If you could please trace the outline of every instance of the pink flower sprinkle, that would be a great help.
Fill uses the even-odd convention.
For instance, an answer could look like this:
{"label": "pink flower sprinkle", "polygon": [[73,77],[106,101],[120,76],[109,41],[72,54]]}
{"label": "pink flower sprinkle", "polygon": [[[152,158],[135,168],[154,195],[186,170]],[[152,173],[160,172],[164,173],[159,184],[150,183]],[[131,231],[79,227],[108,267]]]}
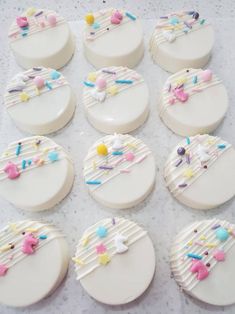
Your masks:
{"label": "pink flower sprinkle", "polygon": [[213,257],[218,261],[224,261],[225,259],[225,255],[224,251],[220,250],[215,250],[213,253]]}
{"label": "pink flower sprinkle", "polygon": [[6,265],[2,264],[0,264],[0,276],[5,276],[6,272],[7,274],[8,268]]}
{"label": "pink flower sprinkle", "polygon": [[191,272],[193,273],[197,273],[197,278],[198,280],[202,280],[208,277],[209,273],[209,272],[206,266],[202,261],[198,260],[193,260],[192,265],[190,269]]}
{"label": "pink flower sprinkle", "polygon": [[131,152],[127,153],[124,155],[125,160],[128,161],[133,161],[135,157],[135,155]]}
{"label": "pink flower sprinkle", "polygon": [[102,254],[106,252],[107,250],[105,245],[101,243],[102,244],[100,244],[96,246],[96,250],[97,254]]}

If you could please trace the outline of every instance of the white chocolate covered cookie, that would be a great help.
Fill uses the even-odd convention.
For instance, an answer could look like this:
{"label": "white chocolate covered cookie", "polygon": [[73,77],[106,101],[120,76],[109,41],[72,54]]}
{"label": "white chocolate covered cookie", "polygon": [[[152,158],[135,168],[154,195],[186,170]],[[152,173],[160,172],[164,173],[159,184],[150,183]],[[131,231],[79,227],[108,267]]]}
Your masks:
{"label": "white chocolate covered cookie", "polygon": [[64,66],[69,61],[73,54],[75,49],[75,42],[69,26],[65,19],[52,10],[48,10],[30,8],[16,19],[11,25],[8,36],[10,42],[10,46],[18,64],[24,68],[28,69],[37,66],[52,67],[50,68],[58,69]]}
{"label": "white chocolate covered cookie", "polygon": [[77,278],[88,294],[98,301],[104,303],[114,305],[125,304],[134,300],[140,296],[148,287],[155,273],[155,255],[152,242],[145,230],[134,222],[121,218],[107,218],[97,223],[86,230],[83,235],[78,244],[74,259]]}
{"label": "white chocolate covered cookie", "polygon": [[0,196],[16,206],[23,209],[33,211],[40,211],[48,209],[59,203],[70,191],[72,187],[74,178],[74,170],[72,161],[68,155],[61,146],[57,145],[54,141],[48,138],[40,136],[35,136],[22,139],[16,142],[10,144],[0,158]]}
{"label": "white chocolate covered cookie", "polygon": [[67,244],[62,233],[54,226],[49,224],[28,220],[14,223],[10,223],[0,231],[0,303],[14,307],[22,307],[31,305],[43,299],[53,293],[63,280],[67,272],[69,260],[69,256]]}
{"label": "white chocolate covered cookie", "polygon": [[90,193],[93,198],[100,203],[105,206],[119,209],[128,208],[136,205],[145,199],[152,190],[155,182],[155,163],[153,155],[149,148],[140,140],[128,135],[114,134],[116,135],[109,135],[98,140],[89,150],[84,162],[84,177]]}
{"label": "white chocolate covered cookie", "polygon": [[147,85],[141,75],[136,72],[125,67],[110,67],[108,68],[104,68],[96,72],[89,73],[84,81],[83,102],[89,122],[97,129],[105,133],[112,134],[116,132],[119,133],[127,133],[132,131],[142,125],[148,116],[149,108],[149,91]]}
{"label": "white chocolate covered cookie", "polygon": [[7,86],[4,101],[8,112],[15,123],[19,128],[33,134],[47,134],[55,131],[65,126],[72,117],[75,109],[75,96],[68,82],[60,72],[49,68],[35,67],[31,69],[16,75]]}
{"label": "white chocolate covered cookie", "polygon": [[108,66],[126,66],[132,68],[139,63],[144,53],[143,32],[142,25],[139,19],[131,13],[124,10],[120,10],[109,8],[92,14],[88,14],[85,18],[87,24],[84,31],[83,39],[84,53],[88,61],[97,68],[100,68]]}
{"label": "white chocolate covered cookie", "polygon": [[214,40],[214,32],[212,27],[205,19],[200,17],[198,12],[194,11],[179,11],[161,17],[158,22],[150,41],[150,52],[154,61],[167,71],[174,73],[185,68],[201,68],[205,66],[210,58]]}
{"label": "white chocolate covered cookie", "polygon": [[196,222],[181,230],[175,239],[172,247],[170,260],[172,273],[176,281],[183,291],[200,300],[207,303],[220,306],[225,306],[235,303],[235,297],[233,288],[235,279],[235,271],[234,267],[235,259],[235,225],[225,221],[214,219]]}
{"label": "white chocolate covered cookie", "polygon": [[163,88],[159,108],[159,115],[166,125],[175,133],[184,136],[188,136],[206,133],[210,133],[216,129],[223,119],[226,113],[228,106],[228,99],[227,92],[222,82],[211,70],[193,69],[184,69],[168,78]]}
{"label": "white chocolate covered cookie", "polygon": [[235,187],[234,183],[235,173],[235,149],[227,142],[218,137],[206,135],[197,135],[193,137],[188,137],[181,142],[173,151],[170,155],[165,165],[164,174],[166,185],[173,196],[182,203],[190,207],[198,209],[210,209],[219,206],[232,198],[235,194]]}

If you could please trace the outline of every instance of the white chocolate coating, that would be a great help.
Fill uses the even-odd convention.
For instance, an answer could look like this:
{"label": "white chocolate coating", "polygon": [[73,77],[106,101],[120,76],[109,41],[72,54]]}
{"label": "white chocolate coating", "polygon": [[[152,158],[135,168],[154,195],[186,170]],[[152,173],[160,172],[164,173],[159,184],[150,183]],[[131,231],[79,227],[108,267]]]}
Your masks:
{"label": "white chocolate coating", "polygon": [[[202,301],[213,305],[224,306],[235,303],[235,297],[233,288],[235,277],[234,263],[235,259],[235,232],[235,225],[223,220],[213,219],[193,223],[181,231],[176,237],[172,247],[170,260],[171,264],[171,270],[176,281],[185,292]],[[197,279],[197,275],[191,272],[190,268],[192,264],[192,259],[186,255],[189,253],[193,253],[202,257],[201,261],[206,266],[209,273],[206,278],[199,280]],[[216,232],[220,227],[226,229],[229,233],[229,238],[225,241],[221,241],[216,237]],[[224,260],[220,261],[214,258],[214,254],[217,250],[222,251],[225,255]]]}
{"label": "white chocolate coating", "polygon": [[[124,304],[132,301],[141,295],[148,287],[155,273],[155,255],[153,245],[151,240],[147,234],[148,233],[135,223],[122,218],[107,218],[97,223],[86,230],[83,235],[77,247],[75,259],[77,277],[88,294],[100,302],[113,305]],[[99,264],[99,254],[95,248],[103,243],[105,250],[104,254],[109,257],[109,261],[106,265]],[[98,227],[103,227],[107,229],[107,234],[104,238],[99,238],[96,232]],[[117,236],[122,239],[126,238],[124,242],[125,251],[119,252],[117,244]]]}
{"label": "white chocolate coating", "polygon": [[[15,248],[0,252],[0,263],[5,265],[9,268],[4,276],[0,276],[0,303],[14,307],[22,307],[31,305],[41,300],[51,294],[60,284],[67,272],[69,260],[69,256],[67,244],[62,233],[51,225],[34,221],[21,221],[13,224],[10,224],[0,231],[1,236],[0,243],[0,250],[10,242],[14,245]],[[39,239],[38,245],[36,245],[34,253],[29,255],[22,252],[22,247],[25,237],[21,232],[33,232],[34,237]],[[46,239],[40,239],[41,234]]]}
{"label": "white chocolate coating", "polygon": [[[27,132],[38,135],[48,134],[56,131],[66,125],[72,117],[75,109],[75,96],[71,88],[71,87],[61,73],[49,68],[45,68],[37,67],[16,75],[8,85],[6,89],[7,91],[4,98],[5,105],[12,119],[19,128]],[[45,84],[41,89],[37,88],[32,78],[39,76],[44,79],[44,82],[48,82],[50,85],[50,89]],[[25,85],[21,91],[11,92],[18,84],[20,75],[28,79],[24,83]],[[23,101],[19,98],[22,93],[26,93],[29,97],[28,101]],[[59,76],[58,79],[52,79],[51,75],[55,72]]]}
{"label": "white chocolate coating", "polygon": [[[75,49],[75,42],[69,26],[65,19],[61,17],[56,13],[54,11],[37,9],[33,15],[27,17],[29,25],[29,28],[26,36],[22,36],[22,31],[15,21],[12,24],[9,31],[10,46],[18,64],[24,68],[27,69],[37,66],[52,67],[50,68],[58,69],[64,66],[71,58]],[[55,26],[50,26],[47,17],[52,14],[56,16],[57,21]],[[21,16],[26,17],[26,11]],[[41,12],[43,14],[36,15]]]}
{"label": "white chocolate coating", "polygon": [[[221,81],[220,81],[214,73],[210,81],[203,81],[202,76],[204,71],[201,69],[185,69],[169,77],[164,85],[159,106],[159,114],[164,123],[175,133],[184,136],[189,136],[193,135],[213,132],[216,129],[223,119],[227,111],[228,105],[228,98],[226,89]],[[176,82],[181,80],[185,81],[183,89],[189,96],[188,100],[185,102],[181,102],[174,97],[174,89],[181,84]],[[175,102],[171,105],[171,101]]]}
{"label": "white chocolate coating", "polygon": [[[132,131],[142,125],[148,116],[149,108],[149,91],[147,85],[141,76],[136,72],[124,67],[109,67],[90,74],[91,77],[97,80],[101,78],[106,80],[107,85],[104,91],[105,99],[102,101],[95,99],[92,93],[97,90],[96,81],[91,82],[96,86],[90,87],[85,85],[83,93],[83,102],[89,122],[97,129],[102,132],[110,134],[117,133],[127,133]],[[131,84],[115,83],[119,80],[124,80],[131,81]],[[88,74],[86,81],[90,82]],[[114,89],[114,94],[112,94],[112,89]]]}
{"label": "white chocolate coating", "polygon": [[[36,136],[34,137],[29,137],[10,144],[0,159],[0,195],[11,203],[20,208],[32,211],[40,211],[48,209],[59,203],[70,191],[72,187],[74,178],[74,171],[73,164],[69,157],[62,147],[58,145],[50,139],[42,136]],[[17,166],[20,176],[14,179],[10,179],[4,169],[9,162],[12,162]],[[16,152],[19,141],[21,144],[21,152],[17,157]],[[52,153],[57,155],[56,161],[52,161],[48,156]],[[23,163],[25,163],[25,168],[23,167]],[[40,141],[38,145],[36,143]]]}
{"label": "white chocolate coating", "polygon": [[[146,145],[140,140],[128,135],[123,135],[110,135],[102,138],[95,143],[89,150],[84,162],[84,177],[90,193],[95,200],[107,207],[121,209],[133,207],[145,199],[152,190],[155,182],[155,175],[156,175],[154,158],[152,153]],[[112,147],[116,137],[120,138],[122,148],[119,150],[123,155],[112,155],[116,153]],[[108,156],[101,156],[97,154],[97,146],[101,144],[105,144],[108,150]],[[134,159],[131,161],[126,160],[127,154],[134,154]],[[102,169],[102,167],[109,167],[106,169]],[[97,182],[94,185],[93,181]]]}
{"label": "white chocolate coating", "polygon": [[[210,57],[214,41],[214,32],[212,26],[207,21],[200,17],[196,20],[191,17],[193,16],[183,11],[181,12],[175,12],[170,14],[159,20],[150,41],[150,52],[154,61],[165,70],[174,73],[185,68],[201,68],[206,65]],[[179,22],[174,25],[171,24],[171,20],[176,18]],[[188,27],[184,24],[185,22],[193,28]]]}
{"label": "white chocolate coating", "polygon": [[[170,155],[165,165],[164,174],[166,185],[171,193],[179,201],[185,205],[197,209],[210,209],[219,206],[232,198],[235,194],[234,178],[235,176],[235,150],[230,144],[217,137],[206,135],[198,135],[182,141],[173,151]],[[186,154],[182,156],[178,156],[177,149],[180,147],[186,149]],[[190,144],[187,143],[189,139]]]}
{"label": "white chocolate coating", "polygon": [[[137,18],[133,20],[125,15],[125,10],[117,10],[123,14],[123,19],[119,25],[111,24],[110,19],[112,15],[117,9],[110,8],[94,13],[95,21],[101,26],[97,29],[93,29],[92,25],[86,25],[83,38],[84,53],[88,61],[97,69],[109,66],[126,66],[132,68],[138,64],[143,56],[144,52],[143,33],[142,25],[139,19]],[[92,35],[89,33],[95,33]]]}

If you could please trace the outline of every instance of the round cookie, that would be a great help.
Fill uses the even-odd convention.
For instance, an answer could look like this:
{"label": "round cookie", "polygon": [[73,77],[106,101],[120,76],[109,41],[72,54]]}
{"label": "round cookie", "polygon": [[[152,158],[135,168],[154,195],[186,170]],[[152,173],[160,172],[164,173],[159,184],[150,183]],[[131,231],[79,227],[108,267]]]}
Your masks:
{"label": "round cookie", "polygon": [[140,140],[128,135],[115,134],[104,137],[97,141],[89,150],[84,162],[84,169],[83,171],[86,184],[91,195],[97,202],[107,207],[121,209],[133,207],[145,199],[153,189],[155,181],[155,163],[153,155],[149,148]]}
{"label": "round cookie", "polygon": [[211,70],[193,69],[184,69],[168,78],[163,88],[159,108],[159,114],[164,123],[175,133],[184,136],[188,136],[206,133],[210,133],[216,129],[223,119],[226,113],[228,106],[228,99],[227,92],[223,84]]}
{"label": "round cookie", "polygon": [[162,16],[158,22],[150,41],[150,52],[154,61],[165,70],[174,73],[185,68],[201,68],[206,65],[210,57],[214,42],[214,32],[212,26],[203,18],[199,17],[199,13],[194,11],[181,11],[179,12],[174,12],[166,16]]}
{"label": "round cookie", "polygon": [[46,67],[50,67],[56,69],[63,67],[71,58],[75,49],[75,42],[69,26],[65,19],[52,10],[45,10],[30,8],[16,19],[11,26],[8,35],[11,49],[15,57],[18,64],[24,68],[28,69],[38,65]]}
{"label": "round cookie", "polygon": [[9,223],[5,228],[0,231],[0,303],[14,307],[22,307],[31,305],[43,299],[53,293],[56,288],[60,285],[67,272],[69,261],[69,254],[67,244],[63,235],[54,225],[33,221],[25,221],[27,220],[14,223]]}
{"label": "round cookie", "polygon": [[0,196],[16,206],[23,209],[33,211],[40,211],[48,209],[59,203],[70,191],[72,187],[74,178],[74,169],[72,161],[63,148],[50,139],[42,136],[35,136],[22,139],[17,142],[10,143],[7,148],[0,158]]}
{"label": "round cookie", "polygon": [[100,221],[85,231],[77,246],[76,255],[73,259],[75,263],[75,267],[77,278],[88,294],[98,301],[106,304],[115,305],[125,304],[134,300],[140,296],[148,287],[155,273],[155,255],[152,242],[145,230],[134,222],[121,218],[108,218]]}
{"label": "round cookie", "polygon": [[96,72],[89,73],[84,81],[83,102],[89,122],[97,129],[102,132],[110,134],[116,133],[127,133],[132,131],[142,125],[148,116],[149,110],[149,92],[148,87],[141,75],[136,72],[125,67],[110,67],[108,68],[104,68]]}
{"label": "round cookie", "polygon": [[142,25],[139,19],[132,14],[124,10],[120,10],[109,8],[92,14],[88,14],[85,18],[86,22],[86,26],[84,32],[83,39],[84,53],[88,61],[94,66],[99,69],[100,68],[110,66],[126,66],[132,68],[138,64],[143,56],[144,52],[143,31]]}
{"label": "round cookie", "polygon": [[213,219],[193,223],[184,229],[176,236],[171,252],[170,262],[173,275],[182,290],[201,301],[214,305],[223,306],[229,305],[235,303],[235,297],[233,287],[235,276],[234,264],[235,260],[235,225],[225,221]]}
{"label": "round cookie", "polygon": [[220,138],[204,134],[206,135],[197,135],[193,137],[189,137],[182,141],[173,151],[170,155],[165,165],[164,174],[166,185],[171,193],[179,201],[185,205],[197,209],[210,209],[219,206],[232,198],[235,194],[235,187],[234,183],[235,173],[235,150],[230,144]]}
{"label": "round cookie", "polygon": [[61,73],[53,69],[40,67],[35,67],[31,69],[16,75],[7,86],[4,98],[5,105],[10,116],[18,127],[23,130],[33,134],[47,134],[55,131],[65,126],[72,117],[75,109],[75,96],[70,85]]}

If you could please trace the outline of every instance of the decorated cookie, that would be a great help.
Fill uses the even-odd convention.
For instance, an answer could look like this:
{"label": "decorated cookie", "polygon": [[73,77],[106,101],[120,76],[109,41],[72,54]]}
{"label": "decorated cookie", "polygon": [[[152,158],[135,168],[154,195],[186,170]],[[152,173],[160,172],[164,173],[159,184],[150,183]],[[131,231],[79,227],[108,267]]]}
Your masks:
{"label": "decorated cookie", "polygon": [[167,187],[174,197],[182,203],[190,207],[198,209],[208,209],[216,207],[224,203],[230,199],[235,195],[235,187],[234,183],[235,173],[235,149],[227,142],[218,137],[206,135],[197,135],[193,137],[188,137],[181,142],[173,151],[170,155],[166,163],[164,171],[164,175]]}
{"label": "decorated cookie", "polygon": [[65,126],[71,118],[75,109],[75,97],[73,92],[67,81],[61,73],[55,70],[49,68],[35,67],[22,73],[17,74],[8,85],[6,89],[6,93],[4,98],[6,107],[13,120],[19,128],[30,133],[37,134],[45,134],[53,132]]}
{"label": "decorated cookie", "polygon": [[196,222],[183,229],[177,236],[172,247],[170,260],[172,273],[176,281],[183,291],[204,302],[215,305],[223,306],[235,303],[235,296],[232,288],[235,280],[235,273],[234,269],[235,257],[235,225],[225,221],[214,219],[212,220],[205,220],[200,222]]}
{"label": "decorated cookie", "polygon": [[15,223],[9,223],[5,228],[0,231],[0,303],[10,306],[17,307],[29,306],[41,300],[51,294],[60,284],[67,272],[69,257],[67,244],[62,233],[54,225],[33,221],[20,221]]}
{"label": "decorated cookie", "polygon": [[84,52],[88,61],[97,68],[116,65],[117,66],[127,66],[131,68],[138,64],[144,54],[143,33],[142,25],[138,18],[131,13],[124,10],[120,10],[109,8],[92,14],[88,14],[85,18],[86,25],[83,38]]}
{"label": "decorated cookie", "polygon": [[95,200],[107,207],[121,209],[135,206],[146,198],[153,188],[155,180],[155,163],[153,155],[149,148],[140,140],[128,135],[114,134],[116,135],[110,135],[100,139],[90,148],[84,162],[84,174],[85,182],[88,187],[90,193]]}
{"label": "decorated cookie", "polygon": [[53,11],[30,8],[20,16],[15,19],[10,28],[8,36],[9,38],[11,48],[18,64],[24,68],[28,69],[35,66],[39,66],[49,67],[57,69],[62,67],[69,61],[73,54],[75,49],[75,43],[69,26],[65,19]]}
{"label": "decorated cookie", "polygon": [[74,177],[74,170],[72,162],[67,154],[62,147],[58,145],[50,139],[42,136],[35,136],[22,139],[9,145],[0,158],[0,196],[16,206],[23,209],[33,211],[40,211],[48,209],[60,202],[69,192],[72,186]]}
{"label": "decorated cookie", "polygon": [[159,110],[160,117],[169,128],[174,132],[180,135],[185,136],[207,133],[214,131],[224,117],[226,113],[228,105],[228,98],[226,90],[223,84],[211,70],[193,69],[184,69],[168,78],[165,84],[162,92]]}
{"label": "decorated cookie", "polygon": [[121,218],[107,218],[97,223],[86,230],[83,235],[78,244],[75,256],[73,259],[78,280],[89,295],[100,302],[113,305],[125,304],[134,300],[140,296],[148,287],[154,275],[155,269],[155,255],[152,242],[145,230],[134,222]]}
{"label": "decorated cookie", "polygon": [[85,107],[87,118],[94,127],[103,132],[111,134],[116,133],[127,133],[139,127],[147,118],[149,110],[149,93],[147,85],[142,77],[136,72],[125,67],[110,67],[108,68],[104,68],[96,72],[89,73],[84,82],[83,103]]}
{"label": "decorated cookie", "polygon": [[174,12],[166,16],[162,16],[158,22],[150,41],[150,52],[154,61],[167,71],[174,73],[185,68],[201,68],[205,66],[210,58],[214,40],[214,32],[212,26],[202,17],[195,11],[181,11],[179,12]]}

